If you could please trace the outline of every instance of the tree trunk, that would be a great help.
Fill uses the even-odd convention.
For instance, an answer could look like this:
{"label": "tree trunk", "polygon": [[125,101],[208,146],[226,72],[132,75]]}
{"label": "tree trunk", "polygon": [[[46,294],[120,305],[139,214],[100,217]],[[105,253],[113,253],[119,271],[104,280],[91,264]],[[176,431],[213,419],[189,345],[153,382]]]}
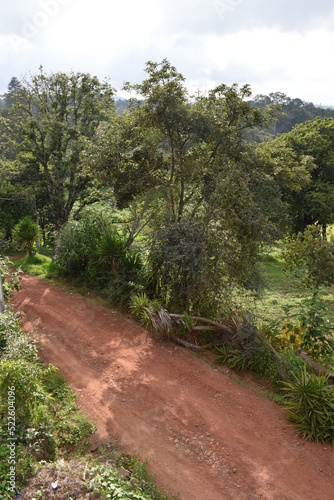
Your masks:
{"label": "tree trunk", "polygon": [[2,281],[2,275],[0,271],[0,314],[4,313],[6,308],[4,298],[3,286]]}

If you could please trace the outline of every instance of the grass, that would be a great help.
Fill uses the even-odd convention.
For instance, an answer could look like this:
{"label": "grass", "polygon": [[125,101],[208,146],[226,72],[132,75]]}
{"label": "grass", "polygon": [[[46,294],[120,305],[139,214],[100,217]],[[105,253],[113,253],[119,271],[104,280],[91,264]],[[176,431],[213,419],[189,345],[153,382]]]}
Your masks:
{"label": "grass", "polygon": [[58,275],[58,268],[52,258],[46,255],[39,253],[37,253],[31,256],[27,255],[22,258],[17,259],[14,257],[12,259],[16,267],[20,267],[22,271],[29,274],[33,276],[38,276],[47,279],[51,279]]}
{"label": "grass", "polygon": [[[298,307],[302,301],[311,296],[312,292],[309,290],[298,288],[293,284],[290,278],[284,271],[284,258],[280,248],[276,247],[268,254],[260,256],[260,265],[264,274],[265,286],[263,295],[259,298],[253,298],[251,302],[250,306],[255,315],[258,319],[259,323],[269,321],[284,317],[283,307],[289,305],[293,309]],[[334,287],[328,287],[322,289],[321,297],[325,300],[328,306],[334,310]]]}

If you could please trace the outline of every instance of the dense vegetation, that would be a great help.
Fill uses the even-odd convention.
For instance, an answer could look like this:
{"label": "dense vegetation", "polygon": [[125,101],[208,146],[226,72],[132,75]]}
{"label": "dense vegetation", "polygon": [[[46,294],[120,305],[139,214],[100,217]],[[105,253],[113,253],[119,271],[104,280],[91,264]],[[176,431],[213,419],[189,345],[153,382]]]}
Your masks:
{"label": "dense vegetation", "polygon": [[[104,296],[112,302],[131,309],[145,325],[165,337],[197,350],[216,346],[218,359],[236,368],[252,370],[269,379],[278,390],[284,385],[288,401],[288,415],[306,438],[334,442],[333,392],[334,344],[329,302],[324,300],[324,291],[334,283],[334,251],[330,231],[334,218],[334,113],[279,93],[251,98],[250,86],[220,85],[203,95],[189,96],[183,75],[166,60],[159,63],[147,62],[146,79],[140,84],[125,83],[124,89],[138,96],[127,101],[113,101],[113,90],[108,84],[86,74],[40,73],[25,81],[11,80],[0,109],[0,249],[24,247],[28,254],[24,264],[34,264],[34,253],[41,248],[53,256],[59,274]],[[287,303],[284,312],[274,312],[275,320],[262,325],[261,313],[255,318],[249,314],[250,303],[255,302],[258,313],[259,298],[266,284],[264,260],[272,258],[276,265],[285,265],[289,287],[304,291],[305,301]],[[51,439],[42,444],[50,459],[54,457],[57,422],[53,420],[48,385],[52,370],[40,366],[35,372],[44,408],[21,407],[29,429],[33,420],[37,441],[41,437],[43,421],[53,426],[42,431]],[[18,363],[12,371],[14,377],[32,375],[27,360],[3,359],[3,363]],[[282,249],[277,261],[272,252],[277,246]],[[34,425],[37,412],[43,418]],[[22,454],[28,444],[22,440]],[[9,274],[3,263],[3,274]]]}

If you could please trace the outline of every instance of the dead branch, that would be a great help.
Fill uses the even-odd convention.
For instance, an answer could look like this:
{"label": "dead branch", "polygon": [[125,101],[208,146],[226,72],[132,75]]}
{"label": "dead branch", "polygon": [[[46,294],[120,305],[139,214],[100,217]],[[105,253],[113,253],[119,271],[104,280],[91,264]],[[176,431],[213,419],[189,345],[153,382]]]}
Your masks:
{"label": "dead branch", "polygon": [[227,342],[222,339],[220,341],[214,342],[204,345],[200,345],[200,346],[189,342],[179,338],[180,337],[173,336],[172,339],[175,342],[189,349],[197,352],[206,350],[207,349],[214,347],[218,347],[227,344],[225,343]]}
{"label": "dead branch", "polygon": [[[207,323],[208,324],[214,326],[219,330],[222,330],[229,334],[234,335],[236,331],[236,330],[232,328],[224,323],[206,318],[195,316],[190,316],[190,319],[195,322]],[[170,313],[170,318],[180,319],[180,320],[184,319],[184,315],[180,314]]]}
{"label": "dead branch", "polygon": [[304,351],[300,349],[296,351],[296,355],[306,361],[309,366],[310,370],[315,373],[318,374],[327,376],[330,381],[330,383],[334,383],[334,373],[329,371],[324,367],[322,366],[313,359]]}

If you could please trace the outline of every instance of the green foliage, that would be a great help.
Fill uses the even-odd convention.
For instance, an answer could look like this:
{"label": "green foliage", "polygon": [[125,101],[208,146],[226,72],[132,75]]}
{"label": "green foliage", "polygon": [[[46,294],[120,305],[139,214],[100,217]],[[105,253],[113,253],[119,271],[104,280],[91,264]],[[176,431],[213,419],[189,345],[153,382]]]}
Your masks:
{"label": "green foliage", "polygon": [[[27,483],[28,479],[33,475],[36,463],[36,457],[28,451],[20,442],[16,447],[16,487],[19,488]],[[0,444],[0,496],[1,500],[8,500],[13,499],[13,494],[8,491],[8,479],[10,470],[9,467],[9,448],[7,443],[5,444]]]}
{"label": "green foliage", "polygon": [[312,297],[304,302],[299,316],[302,332],[303,330],[301,347],[307,351],[313,358],[318,360],[325,364],[331,365],[334,360],[334,339],[333,335],[334,327],[333,320],[326,305],[320,298],[317,292]]}
{"label": "green foliage", "polygon": [[231,345],[219,347],[217,349],[218,354],[216,358],[219,363],[226,365],[240,372],[248,371],[264,379],[269,379],[274,385],[279,386],[281,379],[277,363],[273,358],[271,352],[265,344],[259,345],[254,344],[243,348]]}
{"label": "green foliage", "polygon": [[29,256],[33,255],[36,239],[38,235],[39,231],[38,225],[34,222],[30,216],[25,216],[17,223],[13,230],[13,235],[18,241],[21,246],[28,252]]}
{"label": "green foliage", "polygon": [[105,231],[102,235],[95,252],[93,256],[94,264],[98,267],[107,269],[111,269],[117,279],[122,268],[122,264],[125,258],[128,245],[125,239],[122,237],[115,231]]}
{"label": "green foliage", "polygon": [[303,231],[309,225],[317,223],[324,228],[334,222],[334,191],[333,158],[334,118],[318,118],[314,121],[308,121],[295,127],[292,131],[268,143],[271,148],[279,152],[282,146],[290,148],[294,156],[301,159],[310,159],[310,182],[297,192],[285,189],[284,196],[289,208],[291,224],[294,232]]}
{"label": "green foliage", "polygon": [[86,416],[79,413],[72,416],[73,408],[69,411],[60,411],[57,416],[55,433],[57,440],[57,444],[61,446],[72,445],[77,445],[85,439],[89,437],[89,435],[95,432],[96,428],[89,420]]}
{"label": "green foliage", "polygon": [[154,484],[150,475],[147,470],[147,464],[143,463],[136,457],[123,456],[117,461],[129,471],[131,475],[127,481],[116,468],[103,465],[93,468],[92,472],[94,476],[89,483],[89,487],[96,493],[100,493],[105,499],[136,500],[169,500],[170,496],[160,491]]}
{"label": "green foliage", "polygon": [[14,315],[12,311],[9,309],[4,313],[0,315],[0,360],[18,360],[22,358],[29,362],[36,360],[37,351],[34,343],[30,339],[28,335],[21,330],[18,316]]}
{"label": "green foliage", "polygon": [[89,261],[96,250],[100,235],[105,232],[105,222],[100,213],[94,215],[89,213],[85,214],[77,221],[71,221],[66,224],[59,233],[56,241],[55,254],[55,260],[60,269],[60,273],[71,278],[82,277],[87,270]]}
{"label": "green foliage", "polygon": [[79,73],[59,73],[45,74],[41,66],[40,73],[20,83],[6,119],[0,121],[2,131],[7,133],[17,152],[16,171],[10,178],[18,181],[30,188],[30,193],[36,201],[36,206],[41,209],[48,222],[55,223],[57,230],[67,221],[75,202],[85,190],[92,180],[90,173],[81,162],[80,154],[91,141],[106,111],[113,108],[112,89],[109,84],[87,74]]}
{"label": "green foliage", "polygon": [[[273,345],[277,346],[276,338],[281,338],[283,330],[286,330],[288,343],[285,347],[289,350],[294,347],[300,348],[307,352],[311,357],[325,366],[331,366],[334,362],[334,339],[333,334],[334,326],[332,314],[326,304],[320,297],[317,291],[311,297],[302,301],[298,307],[293,309],[288,306],[284,307],[285,316],[283,320],[280,319],[272,321],[269,327],[270,335]],[[298,337],[298,345],[295,344]]]}
{"label": "green foliage", "polygon": [[19,266],[22,271],[34,276],[39,276],[48,279],[55,277],[58,273],[58,267],[52,258],[48,256],[39,253],[31,256],[28,255],[23,258],[15,262],[16,266]]}
{"label": "green foliage", "polygon": [[90,210],[77,221],[68,222],[60,231],[57,241],[55,256],[55,260],[59,266],[60,272],[65,276],[104,292],[113,303],[127,304],[131,294],[144,290],[148,285],[149,280],[144,263],[138,251],[129,245],[129,240],[119,233],[110,221],[106,220],[99,214],[93,214]]}
{"label": "green foliage", "polygon": [[129,303],[129,307],[133,315],[137,317],[144,326],[148,329],[153,329],[152,312],[157,311],[161,308],[160,302],[156,300],[151,301],[148,297],[145,292],[140,292],[137,294],[132,294]]}
{"label": "green foliage", "polygon": [[300,232],[296,235],[290,238],[286,243],[286,247],[284,253],[286,270],[296,281],[299,286],[319,288],[322,285],[330,285],[334,283],[334,246],[332,242],[323,236],[323,229],[318,226],[307,226],[303,233]]}
{"label": "green foliage", "polygon": [[13,292],[21,290],[21,280],[20,269],[16,271],[11,268],[13,264],[8,257],[2,257],[0,254],[0,273],[2,281],[3,287],[4,297],[5,301],[9,301]]}
{"label": "green foliage", "polygon": [[284,388],[290,401],[286,404],[286,413],[288,418],[293,424],[304,439],[314,440],[316,442],[320,441],[323,443],[330,441],[334,446],[334,391],[332,386],[326,384],[328,377],[320,375],[308,374],[305,369],[298,374],[292,374],[292,381],[284,383]]}
{"label": "green foliage", "polygon": [[213,293],[219,291],[219,285],[215,280],[217,268],[217,258],[214,253],[214,248],[210,247],[204,227],[191,221],[184,221],[180,223],[167,223],[156,232],[150,253],[150,257],[155,284],[158,295],[162,297],[169,309],[177,311],[181,310],[194,311],[199,314],[212,306]]}
{"label": "green foliage", "polygon": [[[46,460],[54,460],[57,450],[68,444],[77,445],[89,435],[94,430],[94,426],[80,412],[75,403],[75,398],[68,385],[52,365],[45,366],[38,357],[36,347],[30,340],[28,335],[22,332],[18,319],[11,311],[7,309],[6,313],[0,315],[0,426],[2,434],[6,440],[8,433],[8,417],[9,413],[8,392],[8,387],[14,387],[15,396],[16,476],[18,490],[32,474],[35,461]],[[0,491],[6,491],[6,485],[0,482]],[[0,455],[6,452],[0,446]],[[9,472],[5,469],[5,478]]]}
{"label": "green foliage", "polygon": [[90,482],[90,487],[95,493],[99,493],[103,495],[103,498],[110,499],[121,499],[132,500],[136,499],[141,500],[151,500],[152,497],[138,493],[138,489],[133,487],[130,482],[126,481],[116,469],[104,466],[101,466],[93,469],[94,477]]}

